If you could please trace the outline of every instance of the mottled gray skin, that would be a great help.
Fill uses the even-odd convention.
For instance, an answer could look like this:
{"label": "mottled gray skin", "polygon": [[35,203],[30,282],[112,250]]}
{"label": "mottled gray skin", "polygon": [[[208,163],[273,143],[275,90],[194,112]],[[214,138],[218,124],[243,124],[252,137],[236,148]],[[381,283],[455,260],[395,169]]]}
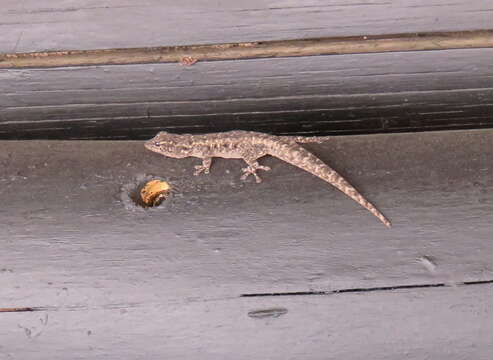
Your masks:
{"label": "mottled gray skin", "polygon": [[260,165],[257,160],[266,155],[271,155],[302,169],[322,179],[331,184],[367,209],[387,226],[391,226],[390,221],[339,174],[297,143],[304,142],[320,142],[318,138],[313,139],[294,137],[280,137],[257,132],[243,131],[231,131],[220,133],[213,133],[201,135],[193,135],[187,134],[181,135],[164,132],[159,132],[156,136],[145,143],[145,147],[150,150],[166,156],[174,158],[197,157],[203,160],[202,164],[195,166],[196,170],[194,174],[209,173],[213,157],[242,159],[249,165],[243,169],[242,181],[252,174],[258,183],[262,181],[257,173],[258,169],[268,171],[269,167]]}

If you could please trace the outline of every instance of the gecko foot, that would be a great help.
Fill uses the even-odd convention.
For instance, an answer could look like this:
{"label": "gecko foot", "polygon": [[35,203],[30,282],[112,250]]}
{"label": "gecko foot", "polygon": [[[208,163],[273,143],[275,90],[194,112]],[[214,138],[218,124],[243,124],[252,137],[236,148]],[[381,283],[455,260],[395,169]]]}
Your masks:
{"label": "gecko foot", "polygon": [[261,183],[262,179],[258,176],[257,171],[258,170],[262,170],[267,171],[271,170],[270,167],[258,165],[254,166],[250,165],[245,168],[241,169],[244,173],[241,177],[240,179],[244,181],[245,180],[246,180],[249,175],[253,175],[255,178],[256,183]]}
{"label": "gecko foot", "polygon": [[198,60],[198,59],[188,56],[184,56],[186,57],[182,57],[180,61],[180,64],[186,66],[191,66],[195,64]]}

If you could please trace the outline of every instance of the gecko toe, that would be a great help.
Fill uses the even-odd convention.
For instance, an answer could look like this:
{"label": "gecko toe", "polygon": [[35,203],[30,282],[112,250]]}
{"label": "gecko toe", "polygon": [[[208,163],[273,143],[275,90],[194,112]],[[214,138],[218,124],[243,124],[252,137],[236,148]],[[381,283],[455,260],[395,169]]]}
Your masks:
{"label": "gecko toe", "polygon": [[243,175],[239,178],[244,181],[248,178],[249,175],[253,175],[257,184],[262,182],[262,180],[258,175],[256,172],[259,167],[255,167],[249,166],[247,167],[242,169],[243,173]]}

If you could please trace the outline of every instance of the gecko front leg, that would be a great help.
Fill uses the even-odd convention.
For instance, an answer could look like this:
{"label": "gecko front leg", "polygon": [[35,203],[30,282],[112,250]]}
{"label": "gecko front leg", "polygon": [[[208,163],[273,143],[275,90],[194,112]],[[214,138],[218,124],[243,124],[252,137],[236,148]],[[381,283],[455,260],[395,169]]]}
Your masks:
{"label": "gecko front leg", "polygon": [[202,164],[200,165],[196,165],[195,167],[196,171],[194,173],[195,176],[197,176],[203,172],[205,174],[209,174],[211,165],[212,163],[212,157],[202,158]]}

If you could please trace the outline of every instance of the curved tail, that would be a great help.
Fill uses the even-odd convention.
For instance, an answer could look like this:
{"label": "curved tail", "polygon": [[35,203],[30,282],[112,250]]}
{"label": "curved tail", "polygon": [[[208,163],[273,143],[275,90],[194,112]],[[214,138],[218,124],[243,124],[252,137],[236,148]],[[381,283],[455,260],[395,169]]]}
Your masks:
{"label": "curved tail", "polygon": [[295,143],[284,141],[278,143],[272,147],[271,155],[302,169],[316,176],[329,183],[354,200],[369,211],[388,227],[392,227],[390,221],[372,204],[368,201],[349,183],[337,172],[301,146]]}

